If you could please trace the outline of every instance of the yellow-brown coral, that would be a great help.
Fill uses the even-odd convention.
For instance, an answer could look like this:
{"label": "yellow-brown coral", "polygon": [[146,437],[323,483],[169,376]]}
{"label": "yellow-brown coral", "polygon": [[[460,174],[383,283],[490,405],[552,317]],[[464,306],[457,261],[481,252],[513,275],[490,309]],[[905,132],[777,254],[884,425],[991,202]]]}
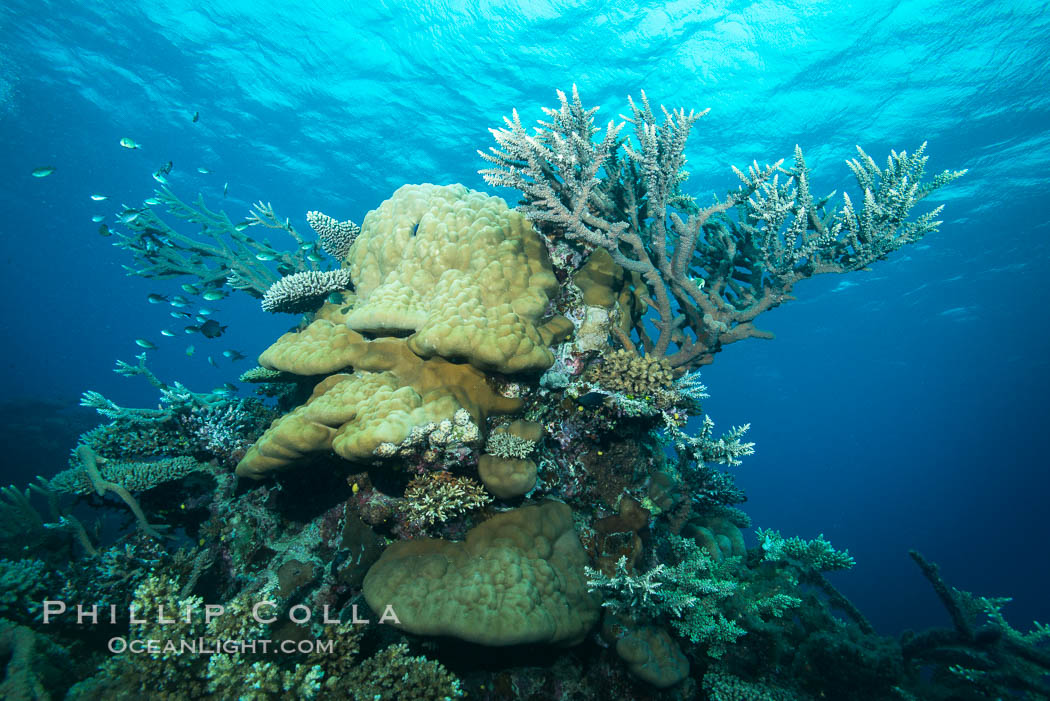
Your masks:
{"label": "yellow-brown coral", "polygon": [[526,494],[535,486],[537,478],[537,464],[528,457],[542,436],[543,430],[541,424],[517,419],[508,426],[496,428],[490,436],[486,448],[489,452],[480,456],[478,468],[480,478],[490,492],[500,499],[508,499]]}
{"label": "yellow-brown coral", "polygon": [[429,538],[397,542],[390,546],[365,577],[363,589],[368,604],[379,612],[392,605],[403,629],[422,635],[449,635],[485,645],[510,645],[535,642],[574,644],[581,640],[598,619],[599,601],[588,590],[583,568],[588,559],[573,528],[571,509],[561,502],[548,502],[501,513],[470,530],[462,543]]}
{"label": "yellow-brown coral", "polygon": [[319,383],[306,403],[274,422],[238,464],[237,475],[258,479],[309,453],[331,450],[349,460],[363,460],[387,454],[411,437],[420,438],[437,429],[441,422],[466,417],[476,431],[490,414],[511,413],[519,409],[521,401],[502,397],[489,387],[483,373],[471,366],[453,364],[441,358],[422,359],[409,350],[404,339],[382,338],[370,342],[357,333],[325,319],[316,320],[301,332],[285,334],[258,359],[261,366],[302,375],[321,375],[342,370]]}
{"label": "yellow-brown coral", "polygon": [[672,392],[674,379],[671,367],[667,360],[662,357],[642,356],[624,349],[621,349],[604,354],[602,364],[594,367],[588,371],[586,379],[609,391],[636,396],[648,396],[668,394]]}
{"label": "yellow-brown coral", "polygon": [[467,189],[463,185],[439,186],[425,184],[403,186],[388,200],[367,214],[347,259],[358,298],[348,320],[349,328],[372,335],[407,336],[409,348],[422,357],[441,356],[450,360],[463,359],[481,369],[508,373],[545,370],[554,360],[547,346],[551,336],[542,332],[540,322],[549,298],[558,289],[543,242],[523,216],[508,208],[504,200]]}

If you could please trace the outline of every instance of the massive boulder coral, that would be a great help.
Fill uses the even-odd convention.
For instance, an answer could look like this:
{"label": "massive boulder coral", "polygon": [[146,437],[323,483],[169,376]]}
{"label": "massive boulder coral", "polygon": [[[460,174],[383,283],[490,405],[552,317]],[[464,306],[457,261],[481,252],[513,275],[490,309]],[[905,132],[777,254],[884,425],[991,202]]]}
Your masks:
{"label": "massive boulder coral", "polygon": [[573,528],[571,509],[565,504],[553,501],[501,513],[470,530],[462,543],[430,538],[396,542],[388,548],[365,577],[363,589],[368,604],[379,612],[392,605],[404,630],[421,635],[448,635],[484,645],[498,646],[537,642],[571,644],[579,643],[599,618],[599,599],[588,591],[583,568],[588,559]]}
{"label": "massive boulder coral", "polygon": [[468,189],[461,185],[439,186],[426,184],[403,186],[376,209],[367,214],[347,261],[359,300],[347,319],[350,329],[377,336],[408,336],[408,348],[422,357],[440,356],[450,360],[464,360],[481,369],[506,373],[543,371],[554,361],[547,347],[554,333],[554,325],[540,323],[549,299],[558,287],[542,240],[524,217],[508,208],[504,200]]}
{"label": "massive boulder coral", "polygon": [[448,431],[468,432],[477,440],[488,415],[518,411],[521,402],[498,395],[487,384],[485,372],[541,372],[554,362],[548,344],[572,329],[566,318],[554,316],[541,323],[557,284],[542,240],[522,216],[508,209],[503,200],[457,186],[404,186],[378,208],[367,215],[340,274],[348,271],[356,292],[342,294],[342,304],[324,304],[306,330],[285,334],[258,359],[261,367],[306,377],[327,375],[304,405],[275,422],[238,464],[237,474],[257,479],[310,453],[332,450],[349,461],[393,456],[453,422]]}
{"label": "massive boulder coral", "polygon": [[385,338],[369,341],[356,332],[326,319],[318,319],[302,331],[285,334],[259,357],[261,366],[304,376],[332,374],[317,385],[306,403],[274,422],[238,464],[237,475],[259,479],[307,454],[331,450],[349,460],[364,460],[391,455],[406,441],[436,432],[448,433],[455,428],[477,431],[489,415],[511,413],[520,409],[520,400],[503,397],[490,388],[483,373],[469,365],[453,364],[441,358],[422,359],[409,349],[404,339]]}

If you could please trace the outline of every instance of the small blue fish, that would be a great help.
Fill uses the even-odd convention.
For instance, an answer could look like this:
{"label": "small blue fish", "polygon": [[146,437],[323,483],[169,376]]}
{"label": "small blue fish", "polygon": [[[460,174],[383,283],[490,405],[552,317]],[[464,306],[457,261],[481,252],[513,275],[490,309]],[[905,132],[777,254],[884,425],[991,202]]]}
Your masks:
{"label": "small blue fish", "polygon": [[218,365],[214,359],[210,356],[207,357],[208,363],[217,368],[219,366]]}
{"label": "small blue fish", "polygon": [[125,137],[120,139],[119,144],[123,147],[129,149],[139,149],[140,145],[130,138]]}
{"label": "small blue fish", "polygon": [[181,289],[190,294],[196,295],[199,294],[199,289],[193,285],[189,284],[182,284]]}
{"label": "small blue fish", "polygon": [[193,345],[189,345],[186,349],[185,352],[187,356],[193,356],[195,349]]}
{"label": "small blue fish", "polygon": [[306,255],[307,260],[314,262],[321,262],[323,259],[323,257],[316,253],[312,252]]}
{"label": "small blue fish", "polygon": [[100,223],[105,219],[104,215],[96,215],[91,217],[93,223]]}
{"label": "small blue fish", "polygon": [[200,325],[199,330],[206,338],[215,338],[222,335],[228,326],[218,324],[220,323],[214,319],[210,319]]}
{"label": "small blue fish", "polygon": [[228,193],[229,184],[227,181],[224,185],[223,191],[223,195],[224,199],[226,197]]}
{"label": "small blue fish", "polygon": [[163,295],[155,293],[150,293],[147,298],[151,304],[156,304],[165,303],[169,301],[167,297]]}
{"label": "small blue fish", "polygon": [[246,358],[246,356],[240,352],[235,350],[223,350],[223,356],[229,359],[234,362],[242,360]]}
{"label": "small blue fish", "polygon": [[109,196],[98,194],[92,194],[90,198],[94,201],[103,201],[109,198],[107,197]]}
{"label": "small blue fish", "polygon": [[199,315],[197,315],[194,320],[201,324],[202,324],[207,321],[206,317]]}
{"label": "small blue fish", "polygon": [[37,178],[41,178],[46,177],[52,174],[57,169],[53,166],[44,166],[36,168],[32,172],[32,176]]}
{"label": "small blue fish", "polygon": [[156,206],[161,204],[161,201],[156,198],[149,198],[144,200],[144,204],[151,206]]}
{"label": "small blue fish", "polygon": [[257,259],[261,261],[271,261],[276,260],[277,254],[260,252],[256,256]]}
{"label": "small blue fish", "polygon": [[155,172],[152,176],[154,180],[162,184],[168,184],[168,181],[164,174],[159,172]]}
{"label": "small blue fish", "polygon": [[135,339],[135,343],[141,347],[149,350],[153,350],[157,349],[157,346],[151,342],[145,339]]}
{"label": "small blue fish", "polygon": [[203,293],[203,299],[210,301],[216,301],[225,298],[228,294],[224,292],[219,290],[210,290]]}
{"label": "small blue fish", "polygon": [[197,172],[204,175],[211,174],[209,173],[213,172],[206,168],[202,167],[198,167]]}
{"label": "small blue fish", "polygon": [[204,316],[208,316],[216,312],[214,310],[207,308],[202,308],[198,310],[198,314]]}
{"label": "small blue fish", "polygon": [[171,331],[166,329],[163,329],[159,332],[163,335],[167,337],[175,337],[176,335],[175,333]]}
{"label": "small blue fish", "polygon": [[174,318],[188,319],[191,317],[190,313],[181,311],[173,311],[169,314]]}
{"label": "small blue fish", "polygon": [[196,333],[200,331],[200,328],[196,326],[188,326],[184,328],[184,333],[189,334],[191,334]]}

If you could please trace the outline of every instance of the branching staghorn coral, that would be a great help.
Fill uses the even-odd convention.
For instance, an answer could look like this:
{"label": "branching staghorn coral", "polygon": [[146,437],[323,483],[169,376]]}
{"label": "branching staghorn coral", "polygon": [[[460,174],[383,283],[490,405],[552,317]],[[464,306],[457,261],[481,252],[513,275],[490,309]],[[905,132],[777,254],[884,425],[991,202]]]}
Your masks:
{"label": "branching staghorn coral", "polygon": [[[648,292],[644,300],[654,311],[655,336],[642,324],[634,329],[646,353],[665,358],[677,372],[708,363],[723,345],[749,337],[771,337],[752,323],[761,313],[789,299],[794,283],[818,273],[855,271],[938,228],[940,207],[912,221],[906,220],[913,205],[966,171],[946,171],[923,184],[925,143],[914,155],[892,152],[884,170],[862,151],[850,165],[863,193],[863,208],[857,212],[848,196],[841,209],[828,211],[830,196],[815,200],[809,191],[809,171],[797,146],[794,167],[787,171],[780,162],[761,168],[754,162],[746,174],[734,168],[743,185],[703,210],[680,190],[686,178],[684,149],[692,127],[705,113],[662,109],[663,121],[659,122],[643,92],[639,105],[629,98],[632,115],[616,125],[612,120],[596,142],[595,108],[584,108],[574,85],[571,99],[559,91],[559,109],[543,108],[548,118],[530,135],[515,110],[504,128],[490,130],[499,146],[478,154],[494,166],[479,171],[490,185],[516,188],[525,196],[519,209],[545,233],[552,246],[560,239],[608,250],[617,264],[644,277]],[[624,347],[635,351],[635,341],[615,326],[610,329]],[[634,142],[619,135],[626,122],[634,126]]]}
{"label": "branching staghorn coral", "polygon": [[[309,270],[319,270],[317,263],[321,258],[314,245],[300,237],[288,220],[280,222],[269,205],[257,203],[246,221],[235,225],[225,212],[208,209],[200,195],[192,205],[182,201],[166,186],[155,193],[155,199],[180,221],[201,226],[197,237],[181,234],[159,217],[152,207],[125,208],[117,218],[131,233],[116,233],[116,246],[130,251],[137,261],[134,267],[124,266],[130,275],[161,279],[188,276],[196,279],[204,287],[215,289],[227,284],[259,298],[283,275]],[[243,232],[250,226],[260,226],[285,232],[295,242],[296,248],[291,251],[278,251],[267,241],[258,241]]]}
{"label": "branching staghorn coral", "polygon": [[971,698],[1049,698],[1050,691],[1050,626],[1035,622],[1031,631],[1023,633],[1013,628],[1000,611],[1010,599],[981,597],[949,586],[941,576],[938,566],[913,550],[908,553],[919,567],[950,615],[953,629],[936,628],[917,633],[908,631],[901,638],[902,651],[906,660],[915,665],[946,669],[955,679],[956,686]]}
{"label": "branching staghorn coral", "polygon": [[494,432],[490,434],[485,446],[485,452],[498,458],[507,459],[527,459],[537,447],[537,441],[527,439],[506,431]]}
{"label": "branching staghorn coral", "polygon": [[714,422],[705,414],[700,431],[695,435],[689,435],[672,423],[665,424],[669,435],[681,460],[688,462],[695,462],[697,466],[702,467],[711,462],[732,466],[741,465],[741,458],[754,454],[754,442],[742,442],[742,438],[750,428],[750,424],[736,427],[716,439],[713,434]]}
{"label": "branching staghorn coral", "polygon": [[[245,430],[251,425],[272,420],[259,402],[232,399],[228,390],[224,388],[204,393],[194,392],[178,381],[170,385],[160,380],[146,365],[146,353],[137,356],[138,364],[134,365],[118,360],[115,372],[126,377],[142,376],[160,392],[161,405],[156,409],[122,407],[95,391],[85,391],[79,405],[93,409],[114,423],[86,432],[82,437],[97,452],[102,445],[112,444],[117,437],[117,443],[142,443],[142,448],[157,447],[156,452],[171,453],[174,449],[190,451],[193,447],[186,442],[188,438],[195,437],[203,440],[201,447],[215,454],[223,454],[211,450],[207,444],[214,437],[200,434],[198,429],[205,428],[209,434],[224,421],[229,431],[219,438],[225,441],[234,441],[233,432]],[[112,429],[118,422],[120,429],[115,437]]]}
{"label": "branching staghorn coral", "polygon": [[612,575],[607,575],[599,569],[595,569],[585,566],[585,571],[588,577],[588,591],[602,591],[604,598],[602,606],[616,613],[620,612],[646,619],[654,619],[665,612],[680,617],[684,610],[697,604],[699,600],[693,596],[675,588],[676,574],[662,563],[644,573],[638,575],[628,569],[626,556],[621,556]]}
{"label": "branching staghorn coral", "polygon": [[[84,527],[78,519],[62,507],[59,500],[59,494],[45,478],[39,476],[23,492],[11,485],[0,490],[0,551],[5,551],[6,544],[16,544],[21,554],[47,542],[49,532],[66,531],[72,534],[87,555],[92,557],[98,554]],[[30,492],[34,492],[46,500],[53,522],[45,522],[30,501]]]}

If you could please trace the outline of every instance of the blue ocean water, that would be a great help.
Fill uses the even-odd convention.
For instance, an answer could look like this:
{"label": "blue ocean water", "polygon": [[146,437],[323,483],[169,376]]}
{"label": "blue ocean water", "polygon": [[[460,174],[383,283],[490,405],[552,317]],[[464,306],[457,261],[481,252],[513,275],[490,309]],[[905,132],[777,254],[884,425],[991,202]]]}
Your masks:
{"label": "blue ocean water", "polygon": [[[489,131],[515,108],[530,123],[574,84],[603,119],[616,119],[643,89],[655,104],[712,110],[695,128],[688,151],[691,193],[720,193],[736,185],[730,167],[789,158],[796,143],[804,148],[816,191],[856,191],[844,162],[861,146],[880,162],[891,148],[911,151],[928,141],[929,172],[967,168],[968,174],[929,199],[946,206],[940,231],[859,273],[806,280],[795,288],[796,300],[760,317],[759,326],[777,333],[774,341],[750,340],[727,347],[702,374],[711,396],[704,408],[723,428],[750,421],[757,453],[736,471],[755,524],[810,538],[822,533],[859,563],[833,580],[886,633],[947,622],[946,616],[906,553],[912,547],[939,563],[951,584],[977,593],[1016,598],[1006,613],[1020,626],[1050,618],[1046,509],[1050,332],[1047,327],[1047,175],[1050,162],[1050,19],[1039,2],[683,2],[367,3],[169,2],[146,9],[118,2],[15,2],[0,7],[0,161],[6,351],[0,389],[5,404],[5,484],[59,471],[76,437],[78,395],[89,389],[135,407],[156,403],[153,388],[112,374],[115,359],[133,360],[141,337],[160,346],[149,358],[156,373],[195,386],[218,386],[251,365],[224,359],[222,350],[237,349],[252,358],[288,326],[288,320],[261,315],[254,301],[231,298],[214,305],[229,331],[220,339],[162,337],[169,308],[147,303],[147,293],[177,293],[177,285],[124,276],[129,259],[91,221],[152,195],[154,170],[172,160],[171,186],[186,198],[199,191],[237,219],[260,199],[304,230],[310,208],[357,221],[405,182],[459,183],[484,190],[477,151],[492,144]],[[48,178],[30,176],[41,165],[57,168]],[[124,136],[142,148],[120,148]]]}

